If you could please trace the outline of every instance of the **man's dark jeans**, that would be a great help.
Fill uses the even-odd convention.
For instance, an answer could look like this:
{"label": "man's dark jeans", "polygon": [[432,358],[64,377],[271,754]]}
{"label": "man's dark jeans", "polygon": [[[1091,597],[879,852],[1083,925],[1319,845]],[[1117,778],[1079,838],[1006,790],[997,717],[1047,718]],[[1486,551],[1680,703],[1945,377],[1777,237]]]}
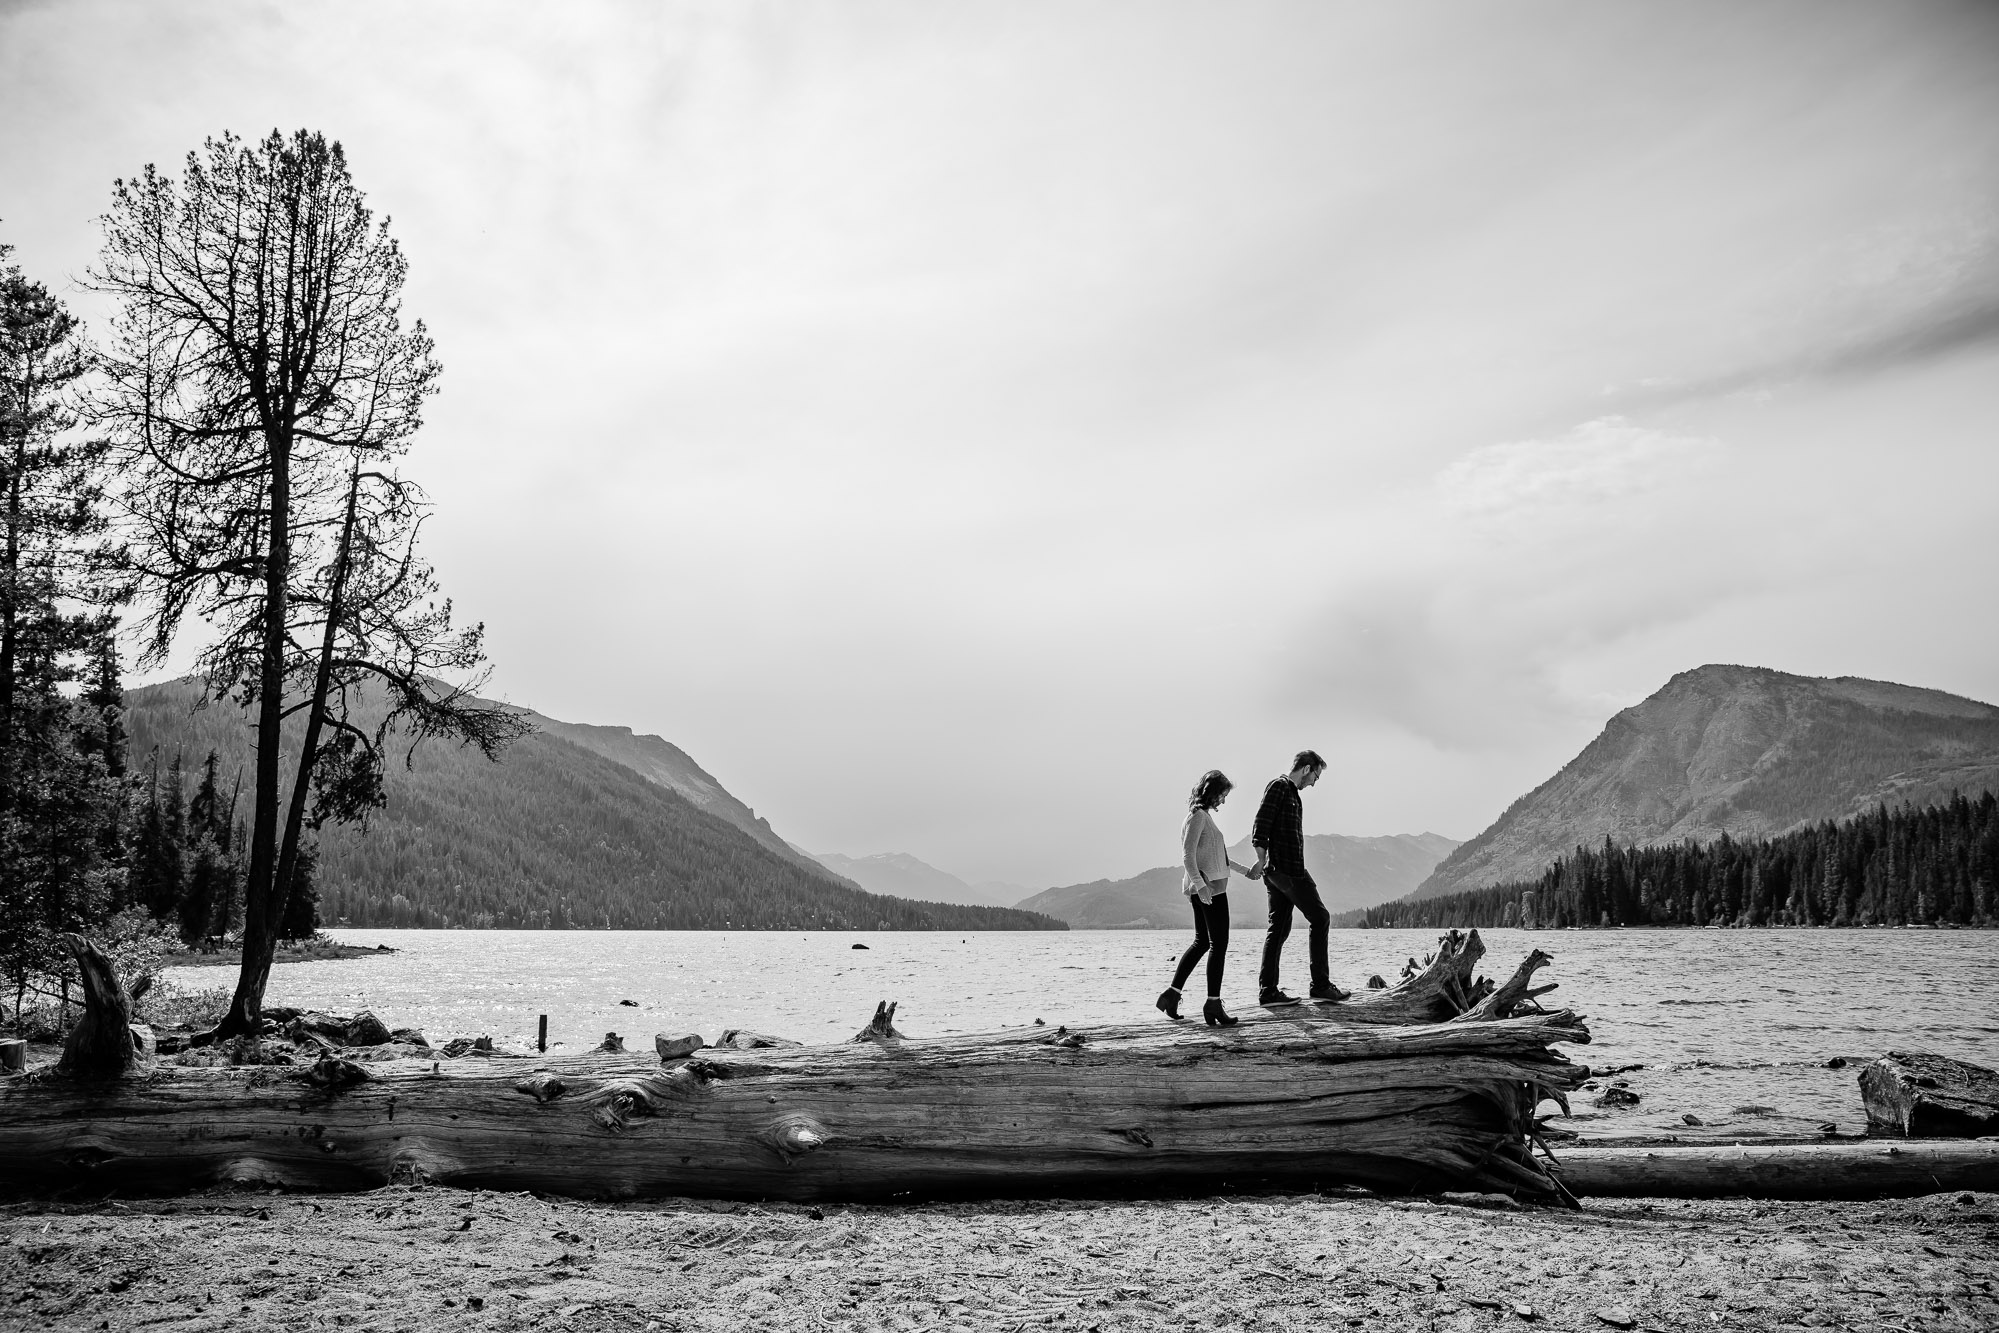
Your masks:
{"label": "man's dark jeans", "polygon": [[1260,989],[1278,988],[1281,951],[1291,931],[1294,908],[1304,915],[1310,926],[1309,948],[1311,981],[1314,987],[1329,984],[1328,947],[1330,917],[1309,874],[1294,876],[1266,869],[1264,877],[1269,901],[1268,931],[1264,945],[1259,980]]}

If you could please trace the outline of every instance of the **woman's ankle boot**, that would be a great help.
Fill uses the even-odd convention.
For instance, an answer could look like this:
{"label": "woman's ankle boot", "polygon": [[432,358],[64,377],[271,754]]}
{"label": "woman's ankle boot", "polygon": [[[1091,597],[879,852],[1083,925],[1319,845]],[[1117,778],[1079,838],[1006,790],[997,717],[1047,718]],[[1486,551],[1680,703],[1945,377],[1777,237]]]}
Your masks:
{"label": "woman's ankle boot", "polygon": [[1219,998],[1209,998],[1204,1004],[1203,1017],[1208,1026],[1235,1026],[1240,1020],[1226,1013]]}
{"label": "woman's ankle boot", "polygon": [[1178,1020],[1181,1016],[1179,1010],[1179,1005],[1181,994],[1177,988],[1169,988],[1160,994],[1155,1006],[1172,1019]]}

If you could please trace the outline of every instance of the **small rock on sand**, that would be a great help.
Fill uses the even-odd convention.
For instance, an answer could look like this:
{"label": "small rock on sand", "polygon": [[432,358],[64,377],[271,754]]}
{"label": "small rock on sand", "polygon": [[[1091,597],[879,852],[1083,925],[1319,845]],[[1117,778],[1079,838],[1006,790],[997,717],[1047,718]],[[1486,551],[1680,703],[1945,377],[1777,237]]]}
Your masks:
{"label": "small rock on sand", "polygon": [[1594,1317],[1603,1323],[1618,1329],[1631,1329],[1636,1327],[1636,1320],[1626,1308],[1621,1306],[1614,1306],[1594,1311]]}

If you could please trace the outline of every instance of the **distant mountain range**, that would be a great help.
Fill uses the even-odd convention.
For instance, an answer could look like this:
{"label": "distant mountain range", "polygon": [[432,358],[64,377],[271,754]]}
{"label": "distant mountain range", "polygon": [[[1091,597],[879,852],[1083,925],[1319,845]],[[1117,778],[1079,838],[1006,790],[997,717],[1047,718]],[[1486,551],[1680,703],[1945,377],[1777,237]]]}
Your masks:
{"label": "distant mountain range", "polygon": [[1814,821],[1843,819],[1882,804],[1929,803],[1999,788],[1999,707],[1937,691],[1857,678],[1808,678],[1761,668],[1710,664],[1675,676],[1657,693],[1612,717],[1596,739],[1549,780],[1512,804],[1491,827],[1450,853],[1409,897],[1418,899],[1538,878],[1551,862],[1580,846],[1597,847],[1607,838],[1622,846],[1774,835]]}
{"label": "distant mountain range", "polygon": [[[1433,833],[1372,837],[1320,834],[1306,835],[1305,857],[1327,907],[1336,914],[1406,895],[1459,845],[1453,840]],[[1020,901],[1017,907],[1059,918],[1075,928],[1181,928],[1190,925],[1189,910],[1181,890],[1182,870],[1178,864],[1149,870],[1132,877],[1051,888]],[[1256,920],[1264,914],[1264,888],[1236,877],[1232,887],[1231,914],[1237,920]],[[1237,863],[1252,864],[1255,855],[1244,837],[1230,852]]]}
{"label": "distant mountain range", "polygon": [[1008,906],[1029,895],[1031,890],[1015,884],[993,881],[974,884],[933,866],[908,853],[892,852],[852,858],[838,853],[803,853],[837,874],[874,893],[920,900],[971,905]]}
{"label": "distant mountain range", "polygon": [[[636,736],[626,728],[585,726],[531,714],[540,730],[515,744],[497,765],[464,747],[430,742],[416,752],[413,768],[392,764],[387,775],[387,807],[371,815],[367,828],[330,826],[321,837],[318,871],[323,920],[361,926],[551,927],[801,929],[1061,929],[1051,918],[997,907],[919,901],[870,893],[795,851],[685,753],[657,736]],[[165,772],[178,753],[193,788],[193,772],[213,749],[225,785],[249,771],[253,736],[243,711],[225,703],[196,708],[201,686],[184,680],[128,690],[126,700],[132,769]],[[364,707],[356,721],[368,727],[380,716]]]}

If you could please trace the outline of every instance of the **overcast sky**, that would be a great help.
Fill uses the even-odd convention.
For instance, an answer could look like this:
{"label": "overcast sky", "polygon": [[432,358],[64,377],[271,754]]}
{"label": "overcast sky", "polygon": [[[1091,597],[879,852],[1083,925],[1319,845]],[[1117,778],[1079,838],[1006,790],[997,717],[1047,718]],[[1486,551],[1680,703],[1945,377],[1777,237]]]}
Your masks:
{"label": "overcast sky", "polygon": [[113,178],[178,162],[208,134],[315,127],[336,138],[412,261],[406,308],[429,322],[446,375],[410,464],[438,504],[427,547],[462,614],[488,624],[496,694],[567,720],[625,724],[678,742],[792,840],[818,851],[908,851],[960,875],[1044,887],[1172,862],[1185,789],[1210,766],[1239,782],[1223,827],[1246,832],[1256,790],[1303,745],[1334,761],[1307,803],[1308,831],[1472,835],[1672,673],[1713,661],[1882,678],[1999,699],[1999,6],[1840,4],[1104,3],[262,4],[0,2],[0,233],[27,272],[67,289],[93,259]]}

